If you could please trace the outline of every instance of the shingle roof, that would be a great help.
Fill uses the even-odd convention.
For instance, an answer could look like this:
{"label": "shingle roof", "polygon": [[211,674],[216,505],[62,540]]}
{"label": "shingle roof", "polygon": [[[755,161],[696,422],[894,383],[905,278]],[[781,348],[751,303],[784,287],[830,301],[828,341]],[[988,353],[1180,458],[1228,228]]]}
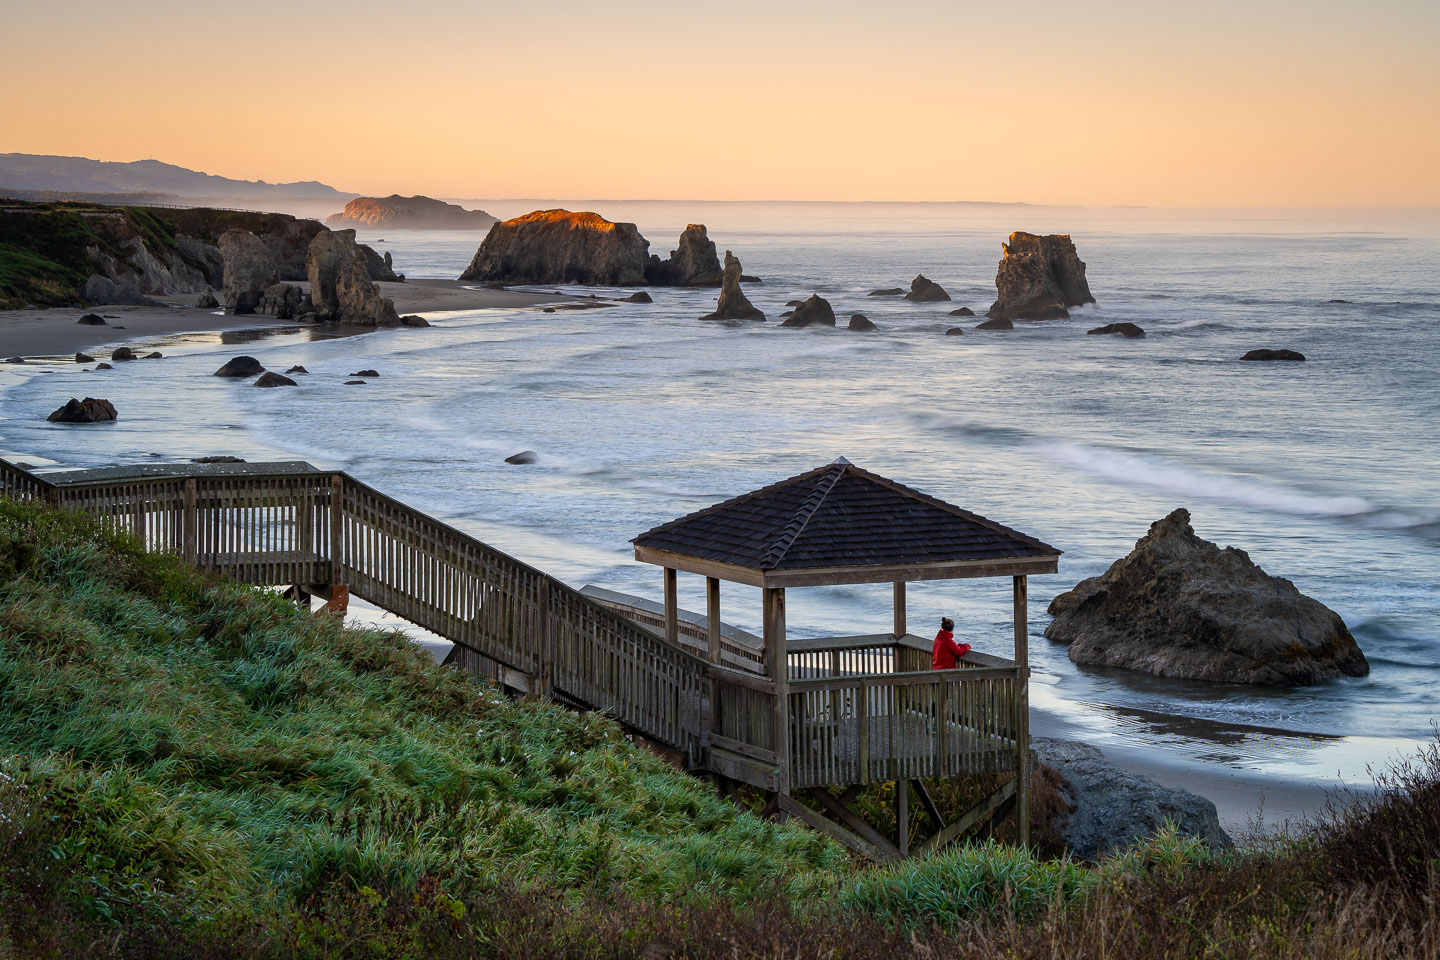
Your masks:
{"label": "shingle roof", "polygon": [[1062,552],[1039,540],[852,465],[843,459],[653,528],[631,541],[636,545],[764,571],[1052,557]]}

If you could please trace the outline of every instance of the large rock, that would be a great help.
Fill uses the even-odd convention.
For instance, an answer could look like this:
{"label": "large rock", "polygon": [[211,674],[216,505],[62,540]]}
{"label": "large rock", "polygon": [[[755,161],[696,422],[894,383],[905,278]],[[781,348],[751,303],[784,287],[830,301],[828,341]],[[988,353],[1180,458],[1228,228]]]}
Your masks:
{"label": "large rock", "polygon": [[1113,335],[1118,334],[1131,339],[1146,338],[1146,333],[1143,328],[1132,322],[1114,322],[1086,331],[1090,335]]}
{"label": "large rock", "polygon": [[466,270],[460,275],[460,280],[511,284],[564,283],[571,282],[592,285],[637,285],[644,283],[649,245],[633,223],[614,223],[593,212],[573,213],[562,208],[535,212],[494,224]]}
{"label": "large rock", "polygon": [[272,388],[286,386],[297,386],[296,382],[288,377],[271,371],[263,374],[252,385],[263,388]]}
{"label": "large rock", "polygon": [[279,282],[280,278],[276,262],[266,244],[253,233],[237,229],[227,231],[220,236],[218,245],[224,261],[223,282],[226,311],[233,315],[253,314],[260,308],[266,289]]}
{"label": "large rock", "polygon": [[219,308],[220,305],[212,290],[208,286],[205,291],[197,299],[195,308],[211,310]]}
{"label": "large rock", "polygon": [[372,281],[395,282],[404,282],[404,275],[394,273],[392,255],[388,251],[382,255],[366,244],[356,244],[364,260],[368,275]]}
{"label": "large rock", "polygon": [[1069,235],[1040,236],[1016,231],[1002,247],[1004,255],[998,266],[996,279],[997,299],[986,314],[993,318],[1036,320],[1062,319],[1070,317],[1067,308],[1095,302],[1085,276],[1086,266],[1079,258]]}
{"label": "large rock", "polygon": [[1126,668],[1166,677],[1275,686],[1303,685],[1342,675],[1363,676],[1369,672],[1369,664],[1339,615],[1301,593],[1290,581],[1266,574],[1244,551],[1233,547],[1222,549],[1192,532],[1188,510],[1178,509],[1151,527],[1129,556],[1115,562],[1103,575],[1088,579],[1053,600],[1048,610],[1055,619],[1044,632],[1049,639],[1069,645],[1068,655],[1073,662]]}
{"label": "large rock", "polygon": [[837,323],[830,303],[816,294],[813,295],[796,308],[790,316],[782,322],[781,326],[788,327],[805,327],[815,325],[820,325],[834,327]]}
{"label": "large rock", "polygon": [[905,294],[904,299],[915,302],[935,302],[950,301],[951,299],[947,292],[938,284],[919,274],[912,282],[910,293]]}
{"label": "large rock", "polygon": [[333,228],[340,228],[361,226],[397,229],[455,229],[478,230],[489,229],[498,219],[482,210],[467,210],[460,206],[424,196],[403,197],[397,194],[385,198],[361,197],[349,201],[342,212],[328,217],[325,223]]}
{"label": "large rock", "polygon": [[741,262],[727,249],[725,256],[725,264],[722,288],[719,297],[716,311],[702,318],[706,320],[747,320],[762,321],[766,319],[764,313],[753,306],[739,286],[742,273]]}
{"label": "large rock", "polygon": [[871,332],[877,329],[876,325],[869,318],[862,314],[856,314],[851,315],[847,328],[852,331]]}
{"label": "large rock", "polygon": [[90,275],[81,288],[80,295],[83,301],[95,306],[112,305],[163,306],[165,305],[141,293],[138,285],[141,278],[138,274],[122,273],[118,281],[109,277],[98,274]]}
{"label": "large rock", "polygon": [[1038,737],[1030,739],[1039,761],[1060,773],[1066,783],[1062,793],[1071,810],[1058,823],[1058,833],[1076,858],[1094,861],[1158,833],[1169,822],[1184,836],[1199,838],[1215,853],[1233,846],[1231,839],[1220,826],[1214,802],[1182,788],[1163,786],[1149,778],[1122,771],[1111,763],[1098,748],[1081,742]]}
{"label": "large rock", "polygon": [[370,326],[398,326],[401,322],[392,300],[382,297],[378,286],[371,280],[364,256],[356,243],[354,229],[318,233],[311,242],[307,260],[307,269],[314,312],[323,320]]}
{"label": "large rock", "polygon": [[257,376],[265,372],[263,365],[255,358],[248,356],[238,356],[227,362],[213,374],[214,376],[235,378]]}
{"label": "large rock", "polygon": [[264,292],[260,306],[261,312],[273,316],[277,319],[293,319],[300,314],[305,295],[300,287],[287,283],[277,283],[267,288]]}
{"label": "large rock", "polygon": [[722,286],[723,273],[714,242],[708,238],[707,229],[704,224],[689,224],[681,235],[677,249],[673,250],[667,260],[662,260],[652,254],[645,268],[645,280],[652,285],[702,287]]}
{"label": "large rock", "polygon": [[50,414],[47,419],[51,422],[66,423],[84,423],[107,422],[116,420],[118,415],[112,403],[108,400],[86,397],[83,401],[72,398],[63,406]]}

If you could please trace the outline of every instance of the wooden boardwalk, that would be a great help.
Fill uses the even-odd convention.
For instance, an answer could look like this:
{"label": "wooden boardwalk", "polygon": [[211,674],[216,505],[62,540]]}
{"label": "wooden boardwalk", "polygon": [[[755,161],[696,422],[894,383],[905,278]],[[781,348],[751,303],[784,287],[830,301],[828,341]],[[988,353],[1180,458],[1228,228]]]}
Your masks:
{"label": "wooden boardwalk", "polygon": [[[617,596],[589,596],[340,472],[321,471],[305,463],[149,466],[36,475],[0,459],[0,496],[41,501],[95,515],[112,527],[135,535],[151,550],[171,552],[199,567],[257,586],[298,586],[324,597],[336,585],[456,644],[453,663],[514,680],[516,686],[602,712],[679,755],[687,767],[776,792],[776,808],[812,819],[818,815],[789,798],[797,790],[1014,770],[1029,744],[1023,740],[1024,672],[1000,659],[970,656],[960,670],[928,671],[928,644],[914,636],[853,637],[791,643],[780,691],[767,669],[765,651],[736,630],[723,637],[717,663],[704,656],[709,631],[702,622],[669,643],[652,611]],[[777,716],[790,728],[776,731]],[[867,853],[883,845],[866,841]]]}

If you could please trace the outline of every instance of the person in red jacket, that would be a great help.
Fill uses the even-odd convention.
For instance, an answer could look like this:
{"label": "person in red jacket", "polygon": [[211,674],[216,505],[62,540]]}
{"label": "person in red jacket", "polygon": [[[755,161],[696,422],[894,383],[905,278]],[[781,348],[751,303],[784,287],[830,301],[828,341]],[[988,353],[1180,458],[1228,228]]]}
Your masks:
{"label": "person in red jacket", "polygon": [[971,650],[971,645],[963,643],[956,643],[953,638],[954,621],[946,616],[941,622],[941,627],[934,640],[932,652],[932,669],[938,670],[955,669],[960,659]]}

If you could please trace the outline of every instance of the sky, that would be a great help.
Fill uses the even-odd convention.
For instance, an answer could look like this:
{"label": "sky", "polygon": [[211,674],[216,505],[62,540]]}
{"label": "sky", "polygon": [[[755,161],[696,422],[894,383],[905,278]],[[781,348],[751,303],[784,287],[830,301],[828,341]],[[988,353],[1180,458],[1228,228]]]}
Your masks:
{"label": "sky", "polygon": [[637,3],[570,0],[253,1],[222,6],[175,0],[17,0],[4,12],[5,55],[0,61],[0,152],[63,154],[109,160],[157,159],[229,177],[281,181],[318,179],[348,192],[466,197],[1022,201],[1036,203],[1186,207],[1434,207],[1440,198],[1440,0],[1214,0],[1208,3],[913,0],[802,2]]}

